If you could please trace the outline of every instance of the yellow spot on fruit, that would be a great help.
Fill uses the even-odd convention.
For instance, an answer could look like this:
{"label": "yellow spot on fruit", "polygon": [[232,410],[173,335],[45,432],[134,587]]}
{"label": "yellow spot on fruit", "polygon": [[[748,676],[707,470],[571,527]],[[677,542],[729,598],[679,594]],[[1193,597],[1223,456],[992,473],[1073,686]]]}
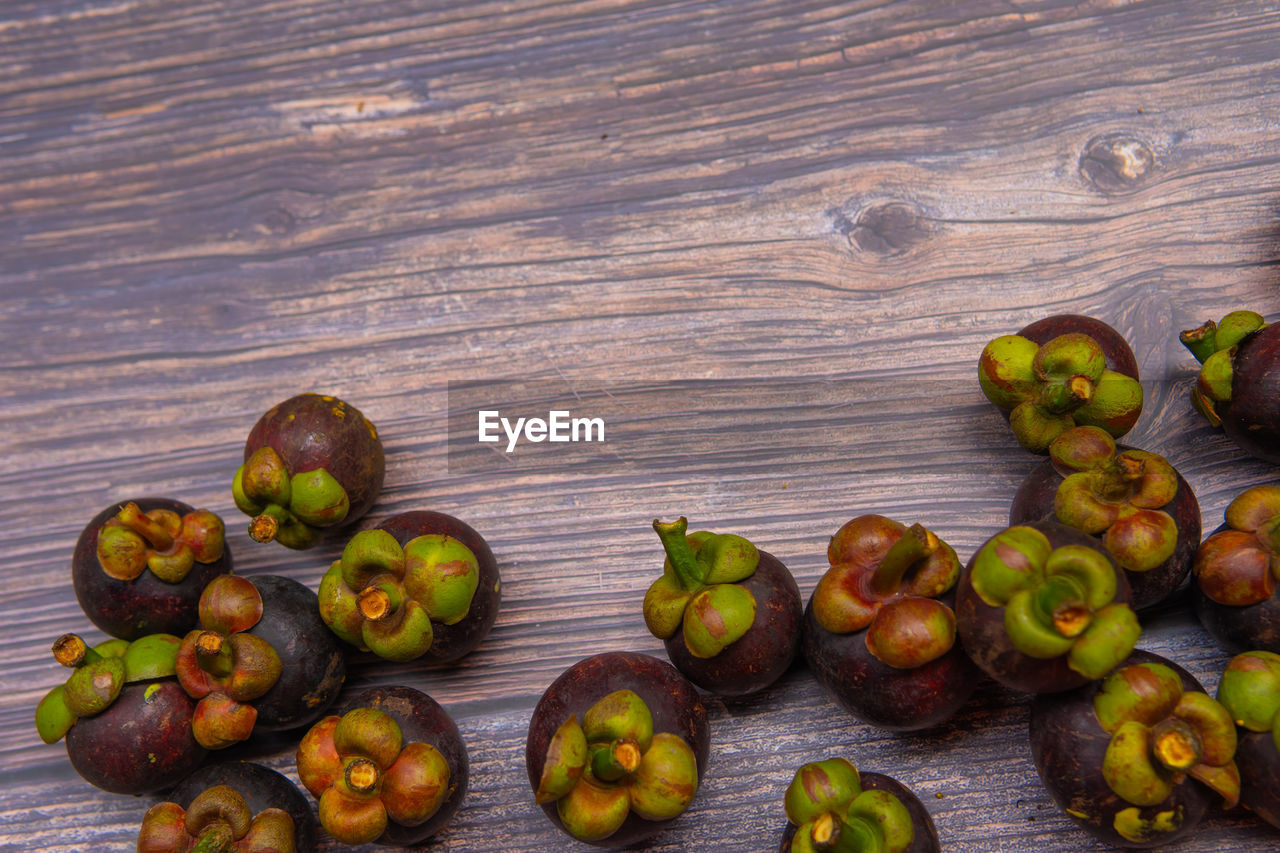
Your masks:
{"label": "yellow spot on fruit", "polygon": [[340,406],[336,406],[331,409],[332,415],[340,420],[345,419],[345,410]]}

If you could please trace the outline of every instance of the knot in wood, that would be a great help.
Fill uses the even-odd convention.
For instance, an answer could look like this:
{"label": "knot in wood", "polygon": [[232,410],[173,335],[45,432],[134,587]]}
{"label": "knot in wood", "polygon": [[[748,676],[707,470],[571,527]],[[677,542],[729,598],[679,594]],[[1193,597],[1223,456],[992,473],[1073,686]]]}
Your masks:
{"label": "knot in wood", "polygon": [[1108,134],[1096,137],[1087,144],[1081,156],[1079,167],[1082,177],[1104,194],[1114,194],[1132,191],[1143,185],[1156,168],[1155,156],[1150,146],[1144,141],[1133,136],[1124,134]]}
{"label": "knot in wood", "polygon": [[931,234],[929,223],[918,208],[908,203],[894,201],[874,204],[861,210],[854,220],[846,224],[846,234],[852,246],[860,250],[886,256],[900,255],[927,240]]}

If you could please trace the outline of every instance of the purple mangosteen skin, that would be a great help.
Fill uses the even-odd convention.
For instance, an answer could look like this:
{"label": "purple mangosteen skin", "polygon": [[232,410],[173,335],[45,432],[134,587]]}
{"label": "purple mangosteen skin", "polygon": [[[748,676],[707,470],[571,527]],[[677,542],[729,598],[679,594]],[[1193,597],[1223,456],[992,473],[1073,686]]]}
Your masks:
{"label": "purple mangosteen skin", "polygon": [[[940,853],[941,845],[937,832],[930,815],[914,792],[892,777],[877,773],[860,771],[859,776],[863,790],[880,790],[895,795],[911,815],[914,832],[913,840],[905,853]],[[787,824],[777,853],[790,853],[792,840],[797,828],[794,824]]]}
{"label": "purple mangosteen skin", "polygon": [[[1178,536],[1174,552],[1169,559],[1146,572],[1124,571],[1132,595],[1131,606],[1137,611],[1147,609],[1163,600],[1176,590],[1189,575],[1201,535],[1201,513],[1198,501],[1189,483],[1175,470],[1178,486],[1173,500],[1159,508],[1173,518],[1178,530]],[[1042,520],[1056,521],[1054,502],[1058,487],[1065,478],[1055,469],[1051,460],[1042,460],[1025,478],[1015,494],[1010,511],[1009,522],[1011,526]],[[1117,452],[1132,449],[1124,445],[1117,445]],[[1101,545],[1101,537],[1093,537]]]}
{"label": "purple mangosteen skin", "polygon": [[400,847],[420,844],[446,827],[458,812],[467,791],[469,782],[469,764],[467,750],[456,725],[446,710],[431,697],[419,690],[402,686],[371,688],[344,700],[333,713],[339,716],[357,708],[370,708],[382,711],[394,718],[401,730],[403,743],[422,742],[435,747],[450,767],[450,787],[446,798],[435,814],[421,824],[408,826],[389,821],[385,830],[375,843]]}
{"label": "purple mangosteen skin", "polygon": [[294,820],[294,836],[297,853],[312,853],[316,850],[317,823],[308,800],[288,778],[276,771],[261,765],[245,762],[234,761],[205,765],[183,780],[165,799],[187,809],[198,795],[209,788],[224,784],[237,791],[245,800],[252,814],[256,815],[269,808],[277,808],[286,811]]}
{"label": "purple mangosteen skin", "polygon": [[1093,338],[1103,350],[1107,369],[1132,377],[1135,381],[1140,379],[1137,361],[1128,343],[1118,331],[1106,323],[1089,316],[1073,314],[1061,314],[1041,319],[1028,325],[1016,333],[1042,346],[1052,339],[1065,334],[1080,333]]}
{"label": "purple mangosteen skin", "polygon": [[[574,714],[581,721],[585,712],[600,699],[617,690],[630,689],[640,696],[652,714],[654,732],[670,732],[683,738],[694,751],[700,787],[705,777],[710,747],[710,732],[706,708],[694,686],[671,665],[649,655],[625,652],[598,654],[578,662],[563,673],[548,687],[535,708],[531,718],[526,745],[526,767],[532,791],[536,791],[542,774],[548,747],[557,729]],[[601,847],[625,847],[657,834],[672,821],[648,821],[631,813],[615,834],[596,842],[584,842]],[[563,830],[554,802],[541,806],[552,822]]]}
{"label": "purple mangosteen skin", "polygon": [[304,585],[289,578],[271,575],[259,575],[248,578],[262,595],[263,616],[248,632],[269,642],[284,663],[280,678],[264,695],[252,703],[259,713],[253,729],[268,732],[297,728],[313,723],[321,717],[336,698],[345,678],[345,660],[341,643],[319,616],[317,595]]}
{"label": "purple mangosteen skin", "polygon": [[79,719],[67,732],[65,739],[68,756],[74,769],[92,785],[112,793],[136,795],[168,790],[199,766],[208,753],[195,739],[190,729],[195,703],[173,677],[158,680],[126,684],[109,707],[94,716]]}
{"label": "purple mangosteen skin", "polygon": [[[1262,650],[1280,654],[1280,596],[1273,592],[1270,598],[1252,605],[1239,606],[1219,603],[1203,593],[1198,582],[1193,579],[1190,589],[1193,606],[1202,626],[1229,651],[1234,654],[1255,650]],[[1214,530],[1209,536],[1231,529],[1225,522]]]}
{"label": "purple mangosteen skin", "polygon": [[181,516],[193,511],[194,507],[178,501],[162,497],[143,497],[123,500],[106,507],[89,522],[78,538],[71,562],[73,588],[80,606],[93,624],[110,636],[130,640],[154,633],[166,633],[181,637],[196,625],[198,601],[205,586],[217,576],[232,572],[233,564],[230,547],[226,543],[220,559],[207,563],[196,562],[184,580],[176,584],[163,581],[146,569],[131,582],[112,578],[103,571],[96,555],[100,528],[131,500],[144,513],[158,509],[172,510]]}
{"label": "purple mangosteen skin", "polygon": [[[974,590],[971,581],[973,562],[972,557],[962,572],[957,586],[956,609],[958,636],[970,658],[993,678],[1011,688],[1033,693],[1059,692],[1079,687],[1090,681],[1085,676],[1071,669],[1066,655],[1046,660],[1029,657],[1016,649],[1005,632],[1003,609],[987,605]],[[1108,554],[1093,537],[1055,521],[1042,520],[1025,524],[1044,533],[1053,549],[1069,544],[1083,545],[1104,554]],[[1123,572],[1117,569],[1117,590],[1114,601],[1118,603],[1129,603],[1130,591]]]}
{"label": "purple mangosteen skin", "polygon": [[[1129,841],[1115,831],[1112,825],[1116,813],[1132,806],[1111,791],[1102,775],[1103,760],[1111,737],[1098,722],[1092,703],[1103,682],[1090,683],[1071,693],[1037,697],[1032,704],[1030,719],[1030,745],[1035,766],[1055,803],[1090,833],[1114,845],[1132,848],[1149,848],[1167,844],[1190,833],[1200,821],[1217,796],[1208,788],[1189,778],[1175,787],[1171,796],[1157,806],[1139,808],[1141,817],[1152,820],[1159,812],[1182,808],[1185,817],[1180,828],[1144,843]],[[1155,662],[1169,667],[1181,678],[1184,691],[1205,692],[1197,680],[1180,666],[1160,656],[1136,649],[1117,669],[1134,663]]]}
{"label": "purple mangosteen skin", "polygon": [[1241,803],[1271,825],[1280,828],[1280,752],[1276,748],[1271,732],[1254,732],[1237,728],[1239,738],[1236,756],[1237,767],[1241,776]]}
{"label": "purple mangosteen skin", "polygon": [[[828,631],[815,618],[811,599],[805,611],[803,646],[806,659],[816,678],[856,718],[879,727],[896,731],[913,731],[933,727],[951,718],[970,696],[983,676],[963,649],[958,639],[948,652],[920,666],[907,669],[893,667],[876,658],[866,646],[866,629],[842,635]],[[953,596],[949,595],[940,600],[949,605]]]}
{"label": "purple mangosteen skin", "polygon": [[1238,343],[1232,360],[1233,375],[1230,401],[1215,407],[1222,420],[1223,432],[1249,454],[1274,464],[1280,464],[1280,324],[1273,323],[1247,336]]}
{"label": "purple mangosteen skin", "polygon": [[688,650],[681,631],[664,641],[668,657],[682,674],[699,687],[724,697],[741,697],[763,690],[783,675],[794,661],[801,644],[803,605],[798,587],[791,573],[781,561],[767,552],[759,551],[759,564],[751,576],[736,584],[751,592],[756,602],[755,620],[745,634],[712,658],[698,658]]}
{"label": "purple mangosteen skin", "polygon": [[392,535],[401,547],[414,538],[424,535],[445,535],[461,542],[476,556],[479,572],[478,584],[467,616],[452,626],[432,621],[433,643],[421,660],[431,663],[450,663],[458,660],[477,648],[488,634],[497,618],[501,601],[501,579],[496,559],[484,538],[469,525],[449,515],[432,511],[410,511],[391,517],[377,526]]}

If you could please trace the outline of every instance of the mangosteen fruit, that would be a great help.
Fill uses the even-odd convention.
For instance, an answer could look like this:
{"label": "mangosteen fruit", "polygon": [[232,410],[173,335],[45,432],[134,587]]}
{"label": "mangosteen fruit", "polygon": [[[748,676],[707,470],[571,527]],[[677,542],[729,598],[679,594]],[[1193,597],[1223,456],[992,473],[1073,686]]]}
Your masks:
{"label": "mangosteen fruit", "polygon": [[1228,664],[1219,683],[1217,699],[1227,709],[1237,726],[1238,747],[1235,758],[1241,781],[1240,802],[1271,825],[1280,828],[1280,655],[1265,651],[1249,651],[1236,656]]}
{"label": "mangosteen fruit", "polygon": [[649,588],[643,600],[643,615],[649,631],[664,642],[670,660],[686,677],[704,689],[725,697],[745,696],[765,689],[785,673],[799,651],[802,631],[802,600],[793,576],[782,562],[740,536],[699,531],[687,535],[687,520],[683,516],[673,523],[652,522],[666,553],[663,574]]}
{"label": "mangosteen fruit", "polygon": [[259,542],[277,541],[290,548],[303,549],[314,546],[325,529],[355,522],[370,509],[382,487],[385,471],[384,450],[375,427],[359,410],[338,398],[309,393],[290,398],[267,411],[252,428],[244,449],[244,461],[233,478],[233,495],[237,507],[251,518],[249,536]]}
{"label": "mangosteen fruit", "polygon": [[605,653],[586,658],[562,673],[545,691],[532,714],[526,745],[526,768],[536,801],[556,826],[579,840],[601,847],[625,847],[653,836],[684,812],[695,794],[708,762],[710,740],[707,712],[696,689],[673,666],[645,654]]}
{"label": "mangosteen fruit", "polygon": [[1010,525],[1050,518],[1097,537],[1125,574],[1131,590],[1131,606],[1140,611],[1166,599],[1188,575],[1201,536],[1200,506],[1189,484],[1162,455],[1118,445],[1109,433],[1094,426],[1080,426],[1064,431],[1049,443],[1049,458],[1033,469],[1019,486],[1010,511]]}
{"label": "mangosteen fruit", "polygon": [[499,610],[501,582],[496,561],[484,538],[466,523],[439,512],[413,511],[392,517],[376,528],[355,534],[321,580],[318,597],[320,616],[333,632],[347,643],[391,661],[406,661],[421,658],[433,663],[454,662],[476,648],[491,629]]}
{"label": "mangosteen fruit", "polygon": [[1229,809],[1240,795],[1240,776],[1234,760],[1237,750],[1236,730],[1230,712],[1202,690],[1197,681],[1178,665],[1154,654],[1137,651],[1105,678],[1067,694],[1036,697],[1030,713],[1030,742],[1036,769],[1056,804],[1091,834],[1117,846],[1146,848],[1166,844],[1191,832],[1218,795]]}
{"label": "mangosteen fruit", "polygon": [[1226,435],[1249,454],[1274,464],[1280,464],[1280,326],[1266,323],[1259,313],[1241,310],[1229,313],[1219,322],[1209,321],[1195,329],[1182,332],[1179,338],[1201,364],[1197,382],[1191,393],[1192,405],[1215,427],[1221,427]]}
{"label": "mangosteen fruit", "polygon": [[1264,650],[1280,654],[1280,597],[1275,594],[1280,574],[1280,486],[1266,485],[1246,489],[1227,506],[1224,523],[1201,544],[1194,557],[1192,595],[1197,615],[1206,629],[1231,651]]}
{"label": "mangosteen fruit", "polygon": [[981,674],[956,641],[956,622],[952,604],[961,566],[953,548],[918,523],[909,527],[880,515],[868,514],[849,520],[832,538],[828,548],[829,569],[819,581],[805,611],[803,642],[806,659],[818,680],[857,718],[882,727],[905,731],[926,728],[950,719],[972,692]]}
{"label": "mangosteen fruit", "polygon": [[292,579],[269,575],[246,577],[226,575],[214,579],[202,594],[199,605],[200,625],[182,639],[176,662],[178,680],[189,695],[197,701],[192,727],[196,739],[208,749],[219,749],[247,739],[255,730],[274,731],[306,726],[318,719],[335,699],[345,677],[345,662],[340,644],[319,617],[316,594]]}
{"label": "mangosteen fruit", "polygon": [[382,687],[369,689],[343,702],[337,713],[326,716],[313,726],[298,745],[296,761],[300,780],[318,801],[320,823],[335,840],[352,845],[375,843],[399,846],[418,845],[440,831],[453,819],[466,793],[468,782],[468,757],[458,729],[446,711],[428,695],[409,687]]}
{"label": "mangosteen fruit", "polygon": [[912,791],[892,777],[876,773],[860,773],[853,763],[842,757],[804,764],[796,773],[785,794],[785,809],[789,822],[784,833],[779,853],[928,853],[938,853],[942,848],[930,815]]}
{"label": "mangosteen fruit", "polygon": [[308,801],[295,785],[280,773],[261,765],[243,762],[227,762],[204,766],[182,781],[163,801],[152,806],[143,818],[137,845],[138,853],[187,853],[191,851],[214,853],[312,853],[316,848],[316,824]]}
{"label": "mangosteen fruit", "polygon": [[35,716],[37,731],[43,742],[52,744],[65,737],[70,764],[86,781],[108,792],[134,795],[168,789],[193,770],[205,759],[206,751],[195,739],[190,728],[196,705],[174,678],[180,638],[165,634],[148,635],[132,641],[112,639],[90,648],[80,636],[66,633],[52,645],[57,662],[73,670],[65,684],[56,686],[39,702]]}
{"label": "mangosteen fruit", "polygon": [[1131,430],[1141,413],[1144,398],[1136,360],[1127,342],[1114,328],[1096,319],[1079,315],[1054,315],[1031,324],[1015,334],[998,337],[986,345],[979,359],[979,381],[985,396],[1005,414],[1020,444],[1031,452],[1043,454],[1054,437],[1073,426],[1093,424],[1117,438]]}
{"label": "mangosteen fruit", "polygon": [[966,652],[977,665],[1002,684],[1023,692],[1040,693],[1068,690],[1106,675],[1133,650],[1141,629],[1130,605],[1128,583],[1095,538],[1054,521],[1039,521],[1007,528],[984,543],[964,568],[957,589],[956,612],[958,634]]}
{"label": "mangosteen fruit", "polygon": [[99,512],[80,533],[72,558],[72,581],[78,602],[92,623],[111,636],[131,640],[153,633],[183,634],[196,623],[196,607],[202,590],[215,577],[232,571],[232,555],[225,542],[224,524],[218,515],[168,498],[137,498],[112,505]]}

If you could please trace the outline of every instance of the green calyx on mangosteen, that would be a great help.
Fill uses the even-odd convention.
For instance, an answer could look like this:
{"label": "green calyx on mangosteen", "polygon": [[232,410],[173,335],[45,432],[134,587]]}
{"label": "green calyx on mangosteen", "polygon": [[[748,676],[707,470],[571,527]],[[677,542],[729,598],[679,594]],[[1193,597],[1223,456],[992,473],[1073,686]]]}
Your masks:
{"label": "green calyx on mangosteen", "polygon": [[632,812],[648,821],[672,820],[687,808],[698,788],[698,768],[694,752],[680,735],[654,731],[654,720],[645,702],[632,690],[621,689],[602,697],[585,712],[580,724],[575,714],[563,722],[552,737],[535,795],[538,804],[554,802],[562,825],[579,840],[598,841],[613,836]]}
{"label": "green calyx on mangosteen", "polygon": [[278,404],[260,418],[245,443],[244,462],[233,478],[233,497],[238,508],[252,518],[249,528],[250,537],[260,542],[277,541],[295,550],[314,546],[324,529],[359,520],[369,509],[381,489],[385,471],[384,450],[375,428],[358,409],[335,397],[304,393]]}
{"label": "green calyx on mangosteen", "polygon": [[1236,655],[1228,664],[1219,683],[1217,699],[1228,711],[1238,727],[1239,744],[1235,758],[1239,771],[1241,784],[1240,797],[1241,803],[1273,826],[1280,827],[1280,655],[1265,651],[1257,650]]}
{"label": "green calyx on mangosteen", "polygon": [[979,381],[985,396],[1005,414],[1021,446],[1035,453],[1045,453],[1053,438],[1075,425],[1096,425],[1117,438],[1132,429],[1141,412],[1144,398],[1135,360],[1126,342],[1113,328],[1095,319],[1073,315],[1058,315],[1028,326],[1017,334],[1000,336],[986,345],[979,360]]}
{"label": "green calyx on mangosteen", "polygon": [[788,847],[792,853],[904,853],[911,849],[916,834],[912,815],[907,806],[895,795],[883,790],[863,789],[859,772],[853,764],[843,757],[804,764],[796,773],[785,794],[785,809],[789,820],[796,828]]}
{"label": "green calyx on mangosteen", "polygon": [[137,846],[139,853],[254,853],[297,853],[294,818],[282,808],[270,808],[254,814],[243,795],[230,786],[217,785],[203,791],[185,808],[173,802],[160,802],[150,808],[144,816]]}
{"label": "green calyx on mangosteen", "polygon": [[1280,577],[1280,486],[1258,486],[1246,490],[1230,503],[1226,511],[1226,528],[1209,536],[1198,550],[1192,570],[1201,590],[1207,597],[1220,604],[1240,607],[1260,603],[1270,598]]}

